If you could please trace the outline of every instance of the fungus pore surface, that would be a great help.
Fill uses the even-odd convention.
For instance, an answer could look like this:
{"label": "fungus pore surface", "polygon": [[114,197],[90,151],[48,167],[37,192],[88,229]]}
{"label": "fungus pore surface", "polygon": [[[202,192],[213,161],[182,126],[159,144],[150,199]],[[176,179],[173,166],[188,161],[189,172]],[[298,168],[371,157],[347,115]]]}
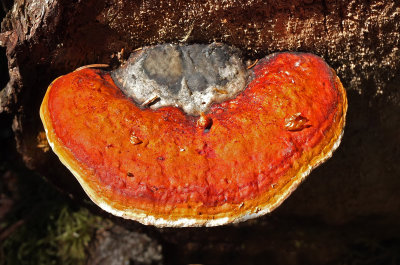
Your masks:
{"label": "fungus pore surface", "polygon": [[183,46],[167,44],[144,48],[134,53],[122,67],[112,72],[95,69],[83,69],[58,78],[50,85],[42,104],[40,114],[51,146],[60,159],[72,172],[91,199],[103,209],[115,215],[158,226],[213,226],[242,221],[266,214],[281,204],[309,173],[314,168],[327,159],[338,146],[343,132],[347,107],[346,93],[334,71],[318,56],[302,53],[277,53],[262,59],[251,69],[244,67],[238,52],[232,48],[221,44]]}

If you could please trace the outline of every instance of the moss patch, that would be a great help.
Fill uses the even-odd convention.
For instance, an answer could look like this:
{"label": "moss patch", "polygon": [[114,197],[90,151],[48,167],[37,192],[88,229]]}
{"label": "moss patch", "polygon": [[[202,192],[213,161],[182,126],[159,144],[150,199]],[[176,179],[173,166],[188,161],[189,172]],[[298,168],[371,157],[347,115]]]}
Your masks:
{"label": "moss patch", "polygon": [[96,230],[108,223],[101,218],[93,215],[87,209],[74,206],[71,202],[62,196],[49,185],[37,176],[24,176],[22,182],[22,177],[18,177],[18,198],[12,210],[1,223],[2,232],[9,228],[13,231],[0,244],[0,264],[6,264],[10,265],[17,264],[73,264],[75,265],[84,264],[87,258],[86,250]]}

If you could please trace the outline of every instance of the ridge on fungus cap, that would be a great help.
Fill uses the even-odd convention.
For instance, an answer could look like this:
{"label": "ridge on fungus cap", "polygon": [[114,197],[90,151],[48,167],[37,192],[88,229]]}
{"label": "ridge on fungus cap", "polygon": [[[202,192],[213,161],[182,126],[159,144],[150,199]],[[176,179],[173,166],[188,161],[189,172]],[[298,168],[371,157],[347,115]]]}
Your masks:
{"label": "ridge on fungus cap", "polygon": [[208,44],[180,45],[168,44],[145,47],[133,53],[125,64],[111,72],[88,68],[79,70],[58,78],[49,86],[40,109],[40,113],[49,143],[62,162],[74,175],[90,198],[104,210],[118,216],[161,227],[214,226],[243,221],[269,213],[283,202],[313,169],[330,157],[341,141],[347,108],[346,93],[334,71],[319,57],[306,53],[275,53],[260,60],[255,64],[246,68],[238,50],[225,44]]}

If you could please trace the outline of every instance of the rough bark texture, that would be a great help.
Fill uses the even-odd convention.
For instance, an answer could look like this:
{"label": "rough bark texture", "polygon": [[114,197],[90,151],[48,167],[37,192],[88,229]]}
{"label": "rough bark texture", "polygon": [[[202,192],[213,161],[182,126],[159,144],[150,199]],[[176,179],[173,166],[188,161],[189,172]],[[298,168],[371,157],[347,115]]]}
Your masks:
{"label": "rough bark texture", "polygon": [[[115,68],[134,49],[147,45],[167,42],[182,43],[209,43],[215,41],[235,46],[241,50],[247,59],[256,59],[277,51],[306,51],[322,56],[337,72],[348,92],[349,106],[347,125],[342,144],[331,160],[313,172],[305,183],[275,212],[265,217],[238,225],[210,229],[158,230],[146,228],[159,236],[164,244],[164,252],[178,254],[174,259],[166,257],[166,262],[206,262],[205,258],[215,256],[215,263],[228,259],[232,264],[251,254],[250,262],[257,262],[268,256],[271,263],[284,264],[311,263],[333,263],[338,256],[344,257],[343,250],[356,233],[383,240],[394,237],[399,238],[400,197],[398,193],[400,186],[400,1],[323,0],[215,1],[134,1],[112,0],[90,1],[44,0],[17,0],[1,24],[0,45],[6,47],[10,80],[0,93],[0,111],[12,117],[12,125],[18,150],[27,166],[41,173],[64,191],[78,198],[86,198],[81,189],[72,176],[61,164],[52,152],[43,147],[43,130],[38,114],[40,104],[47,87],[53,79],[85,64],[106,63]],[[120,221],[132,229],[141,227],[128,221]],[[339,244],[344,246],[335,249],[336,253],[331,253],[330,248]],[[329,240],[322,241],[318,235]],[[204,253],[203,258],[196,253]]]}

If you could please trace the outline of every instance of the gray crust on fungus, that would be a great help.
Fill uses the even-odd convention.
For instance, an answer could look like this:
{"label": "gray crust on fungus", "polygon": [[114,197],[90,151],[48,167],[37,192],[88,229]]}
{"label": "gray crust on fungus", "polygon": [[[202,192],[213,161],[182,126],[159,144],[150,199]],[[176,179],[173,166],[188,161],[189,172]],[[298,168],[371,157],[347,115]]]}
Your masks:
{"label": "gray crust on fungus", "polygon": [[166,106],[180,107],[188,115],[198,115],[207,112],[212,103],[219,103],[235,97],[239,93],[246,87],[249,75],[247,69],[243,63],[238,50],[226,45],[213,43],[209,45],[198,44],[190,45],[183,45],[167,44],[148,47],[142,49],[133,54],[123,66],[112,72],[112,77],[115,82],[127,96],[131,98],[140,106],[155,109]]}

